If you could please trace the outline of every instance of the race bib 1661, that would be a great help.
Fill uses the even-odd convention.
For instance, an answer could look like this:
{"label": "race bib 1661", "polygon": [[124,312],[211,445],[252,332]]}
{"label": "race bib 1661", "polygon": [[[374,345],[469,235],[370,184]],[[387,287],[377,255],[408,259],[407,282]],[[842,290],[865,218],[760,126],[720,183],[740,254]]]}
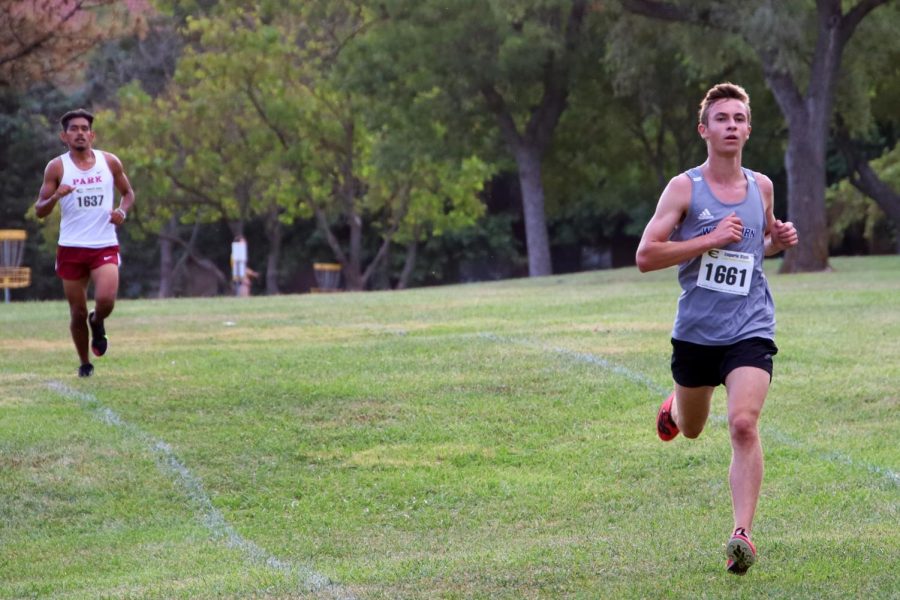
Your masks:
{"label": "race bib 1661", "polygon": [[700,270],[698,274],[697,285],[704,288],[720,292],[744,296],[748,295],[753,271],[754,259],[752,254],[728,250],[712,249],[702,255]]}

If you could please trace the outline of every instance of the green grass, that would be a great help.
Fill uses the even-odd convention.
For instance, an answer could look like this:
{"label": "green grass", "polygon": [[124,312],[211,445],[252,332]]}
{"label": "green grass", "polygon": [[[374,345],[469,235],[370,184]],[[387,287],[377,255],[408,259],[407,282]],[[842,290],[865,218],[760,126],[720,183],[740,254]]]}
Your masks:
{"label": "green grass", "polygon": [[[673,270],[641,276],[634,269],[388,293],[120,302],[107,325],[112,347],[90,380],[79,380],[63,302],[0,304],[0,598],[244,598],[347,597],[368,598],[897,598],[900,574],[892,565],[900,552],[900,399],[900,257],[833,259],[834,272],[780,277],[767,265],[778,311],[776,375],[762,419],[767,471],[754,530],[760,560],[746,578],[725,574],[723,549],[731,524],[727,471],[730,455],[722,392],[716,394],[713,419],[700,439],[659,443],[653,428],[656,409],[670,383],[668,341],[677,293]],[[332,588],[314,586],[316,573],[339,584]]]}

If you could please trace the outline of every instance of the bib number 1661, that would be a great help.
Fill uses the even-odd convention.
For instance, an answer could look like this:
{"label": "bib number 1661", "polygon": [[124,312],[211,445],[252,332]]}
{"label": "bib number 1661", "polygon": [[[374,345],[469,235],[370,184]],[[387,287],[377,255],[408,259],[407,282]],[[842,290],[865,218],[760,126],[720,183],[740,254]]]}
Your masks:
{"label": "bib number 1661", "polygon": [[705,252],[702,258],[697,282],[698,286],[720,292],[746,296],[749,292],[754,262],[752,254],[716,249]]}

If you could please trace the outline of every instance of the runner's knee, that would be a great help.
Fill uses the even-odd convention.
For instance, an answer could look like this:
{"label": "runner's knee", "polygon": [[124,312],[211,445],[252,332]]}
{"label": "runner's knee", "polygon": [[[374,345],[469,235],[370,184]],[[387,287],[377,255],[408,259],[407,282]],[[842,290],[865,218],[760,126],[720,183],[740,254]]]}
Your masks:
{"label": "runner's knee", "polygon": [[115,303],[115,297],[110,298],[98,297],[95,300],[95,313],[102,319],[104,319],[112,313]]}
{"label": "runner's knee", "polygon": [[86,306],[82,305],[70,305],[70,317],[72,322],[83,322],[87,319],[88,315],[88,311]]}
{"label": "runner's knee", "polygon": [[732,417],[729,422],[729,429],[732,440],[738,444],[755,442],[758,438],[757,417],[752,414],[741,414]]}
{"label": "runner's knee", "polygon": [[698,427],[691,427],[689,426],[681,430],[681,435],[692,440],[698,438],[703,431],[703,424]]}

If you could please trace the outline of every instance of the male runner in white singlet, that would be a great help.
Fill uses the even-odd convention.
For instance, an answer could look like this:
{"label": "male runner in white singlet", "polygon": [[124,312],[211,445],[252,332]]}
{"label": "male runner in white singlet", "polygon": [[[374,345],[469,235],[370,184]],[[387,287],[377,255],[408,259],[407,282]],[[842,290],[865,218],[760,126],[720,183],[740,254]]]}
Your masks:
{"label": "male runner in white singlet", "polygon": [[799,243],[794,225],[773,218],[773,183],[764,175],[742,168],[742,148],[751,134],[749,97],[740,86],[722,82],[708,91],[700,106],[698,132],[707,145],[708,159],[701,165],[673,178],[661,195],[655,214],[647,225],[637,251],[637,266],[643,272],[679,265],[678,276],[682,289],[672,335],[672,371],[676,389],[658,410],[657,433],[663,441],[670,441],[680,432],[690,439],[699,436],[708,418],[714,387],[724,383],[727,391],[727,411],[733,458],[729,474],[735,528],[726,547],[728,572],[744,575],[756,559],[756,548],[749,539],[763,475],[763,458],[757,424],[770,384],[776,348],[774,306],[762,267],[763,259]]}
{"label": "male runner in white singlet", "polygon": [[[120,258],[116,228],[124,222],[134,202],[134,192],[119,159],[111,153],[93,149],[94,133],[92,129],[93,115],[83,108],[65,113],[60,120],[62,126],[61,139],[68,147],[68,152],[51,160],[46,167],[42,186],[35,206],[37,216],[43,218],[50,214],[56,204],[60,203],[61,219],[56,265],[57,274],[61,278],[70,309],[70,332],[80,360],[79,377],[92,376],[94,368],[89,359],[89,348],[97,356],[105,355],[108,347],[104,321],[113,310],[118,291]],[[87,291],[89,283],[94,284],[95,309],[88,314]],[[121,198],[118,208],[114,204],[114,190],[119,190]]]}

